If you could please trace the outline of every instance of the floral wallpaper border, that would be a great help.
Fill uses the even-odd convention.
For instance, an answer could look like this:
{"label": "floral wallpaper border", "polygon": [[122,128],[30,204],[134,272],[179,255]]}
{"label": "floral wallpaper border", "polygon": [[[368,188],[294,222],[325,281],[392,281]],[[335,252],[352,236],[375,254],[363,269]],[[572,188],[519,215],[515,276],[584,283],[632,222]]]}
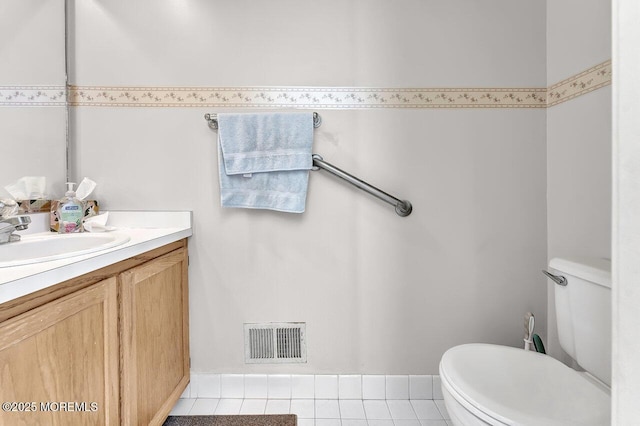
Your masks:
{"label": "floral wallpaper border", "polygon": [[[141,107],[210,107],[347,109],[390,108],[545,108],[553,106],[611,84],[612,68],[611,59],[547,88],[370,88],[348,87],[124,87],[68,86],[68,98],[70,106]],[[0,86],[0,106],[65,106],[65,86]]]}
{"label": "floral wallpaper border", "polygon": [[547,103],[548,107],[556,105],[606,86],[611,84],[612,78],[612,61],[608,60],[569,78],[550,86],[547,91]]}
{"label": "floral wallpaper border", "polygon": [[0,86],[0,106],[66,106],[66,93],[65,86]]}
{"label": "floral wallpaper border", "polygon": [[69,103],[74,106],[159,107],[199,107],[300,108],[335,109],[370,108],[544,108],[546,104],[546,89],[536,89],[522,88],[517,89],[495,88],[462,89],[452,88],[403,88],[313,87],[202,87],[195,88],[181,87],[72,87],[70,89]]}

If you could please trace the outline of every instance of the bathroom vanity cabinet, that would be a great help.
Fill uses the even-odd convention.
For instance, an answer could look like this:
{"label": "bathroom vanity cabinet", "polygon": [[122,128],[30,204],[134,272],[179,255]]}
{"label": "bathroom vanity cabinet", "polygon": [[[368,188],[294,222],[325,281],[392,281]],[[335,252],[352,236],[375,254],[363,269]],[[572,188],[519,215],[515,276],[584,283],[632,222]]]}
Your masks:
{"label": "bathroom vanity cabinet", "polygon": [[26,424],[59,425],[81,424],[102,425],[134,425],[161,424],[188,384],[189,374],[187,248],[185,240],[181,240],[0,305],[0,403],[4,404],[0,413],[0,424]]}

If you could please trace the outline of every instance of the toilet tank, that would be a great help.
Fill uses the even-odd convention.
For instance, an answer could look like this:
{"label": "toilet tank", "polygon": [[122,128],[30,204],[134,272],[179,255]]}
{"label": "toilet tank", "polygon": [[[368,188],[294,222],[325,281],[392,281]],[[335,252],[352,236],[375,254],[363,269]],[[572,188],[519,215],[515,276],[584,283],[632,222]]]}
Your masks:
{"label": "toilet tank", "polygon": [[560,345],[582,368],[608,385],[611,386],[611,335],[612,329],[611,290],[611,261],[604,259],[582,258],[554,258],[548,263],[553,274],[564,276],[567,281],[566,287],[554,283],[558,334]]}

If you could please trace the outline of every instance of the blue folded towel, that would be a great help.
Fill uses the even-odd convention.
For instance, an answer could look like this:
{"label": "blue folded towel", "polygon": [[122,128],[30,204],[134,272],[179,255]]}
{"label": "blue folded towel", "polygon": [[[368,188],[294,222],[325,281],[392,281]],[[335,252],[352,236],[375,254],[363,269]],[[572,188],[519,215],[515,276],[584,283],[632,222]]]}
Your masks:
{"label": "blue folded towel", "polygon": [[302,213],[305,208],[309,171],[312,167],[313,113],[256,113],[254,114],[218,114],[218,149],[221,201],[222,207],[234,207],[268,209],[287,212]]}

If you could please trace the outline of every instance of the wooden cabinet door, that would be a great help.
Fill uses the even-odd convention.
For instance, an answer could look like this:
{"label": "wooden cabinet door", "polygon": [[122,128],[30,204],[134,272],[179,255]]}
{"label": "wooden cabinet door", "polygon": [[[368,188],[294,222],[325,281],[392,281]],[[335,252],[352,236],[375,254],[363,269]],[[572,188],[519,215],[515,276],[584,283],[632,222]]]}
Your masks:
{"label": "wooden cabinet door", "polygon": [[104,425],[111,426],[119,423],[118,338],[117,288],[115,278],[111,278],[58,299],[13,318],[0,323],[0,400],[3,404],[0,416],[0,425]]}
{"label": "wooden cabinet door", "polygon": [[134,425],[162,424],[189,382],[188,300],[187,277],[187,249],[179,249],[120,274],[121,300],[122,404],[122,425]]}

